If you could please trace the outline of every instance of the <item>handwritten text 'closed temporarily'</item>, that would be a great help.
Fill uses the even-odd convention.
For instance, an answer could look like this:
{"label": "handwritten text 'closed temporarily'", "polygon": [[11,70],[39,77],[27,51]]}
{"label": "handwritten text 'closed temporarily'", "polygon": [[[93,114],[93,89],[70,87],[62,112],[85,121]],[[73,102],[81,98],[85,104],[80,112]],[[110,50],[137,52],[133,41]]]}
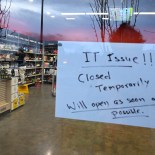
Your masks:
{"label": "handwritten text 'closed temporarily'", "polygon": [[155,128],[155,88],[155,46],[151,44],[136,44],[114,43],[79,42],[65,42],[63,41],[59,43],[58,64],[57,86],[56,91],[56,117],[84,120],[110,123]]}

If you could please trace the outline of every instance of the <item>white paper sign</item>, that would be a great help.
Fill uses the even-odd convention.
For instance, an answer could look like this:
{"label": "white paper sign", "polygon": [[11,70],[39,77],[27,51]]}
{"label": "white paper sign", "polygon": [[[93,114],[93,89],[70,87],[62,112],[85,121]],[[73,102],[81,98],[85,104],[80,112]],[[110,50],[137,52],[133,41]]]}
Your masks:
{"label": "white paper sign", "polygon": [[155,128],[155,45],[151,44],[137,44],[115,43],[80,42],[62,42],[58,50],[58,69],[57,78],[56,101],[56,117],[76,119],[111,123],[145,127]]}

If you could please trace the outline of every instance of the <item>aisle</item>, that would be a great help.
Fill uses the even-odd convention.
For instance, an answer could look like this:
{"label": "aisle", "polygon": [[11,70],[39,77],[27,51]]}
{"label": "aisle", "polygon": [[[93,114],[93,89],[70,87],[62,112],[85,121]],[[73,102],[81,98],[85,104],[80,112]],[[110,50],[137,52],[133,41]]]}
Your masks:
{"label": "aisle", "polygon": [[[16,110],[15,111],[4,116],[0,117],[0,154],[3,155],[42,155],[47,154],[50,149],[52,148],[56,149],[57,147],[57,141],[59,136],[57,128],[57,119],[54,118],[55,98],[51,96],[51,87],[50,85],[46,85],[41,88],[37,88],[31,87],[29,96],[26,97],[26,105]],[[54,131],[57,130],[57,132]]]}
{"label": "aisle", "polygon": [[45,85],[40,88],[30,88],[30,93],[27,97],[26,105],[13,112],[6,115],[0,117],[0,155],[125,155],[153,155],[155,151],[155,130],[143,128],[109,124],[83,121],[64,119],[54,118],[55,104],[55,99],[51,95],[51,85]]}

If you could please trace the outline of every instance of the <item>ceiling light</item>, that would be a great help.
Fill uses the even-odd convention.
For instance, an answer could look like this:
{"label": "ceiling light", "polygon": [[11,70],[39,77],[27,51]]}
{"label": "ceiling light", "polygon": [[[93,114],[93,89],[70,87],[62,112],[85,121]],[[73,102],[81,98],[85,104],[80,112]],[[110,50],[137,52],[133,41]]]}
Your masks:
{"label": "ceiling light", "polygon": [[85,15],[85,13],[61,13],[61,15]]}
{"label": "ceiling light", "polygon": [[48,15],[52,14],[48,11],[45,13]]}
{"label": "ceiling light", "polygon": [[[61,15],[66,16],[66,15],[69,16],[74,16],[79,15],[77,16],[84,15],[107,15],[109,14],[105,12],[105,13],[92,12],[88,13],[90,12],[85,13],[81,12],[82,13],[61,13]],[[132,14],[137,15],[155,15],[155,12],[135,12]]]}
{"label": "ceiling light", "polygon": [[104,20],[109,20],[109,18],[101,18]]}
{"label": "ceiling light", "polygon": [[67,61],[63,61],[64,65],[65,64],[69,63]]}
{"label": "ceiling light", "polygon": [[54,18],[56,17],[52,15],[49,17]]}
{"label": "ceiling light", "polygon": [[137,15],[155,15],[155,12],[135,12],[132,14]]}
{"label": "ceiling light", "polygon": [[64,16],[65,15],[73,16],[80,15],[108,15],[108,13],[102,13],[92,12],[90,13],[62,13],[60,14]]}
{"label": "ceiling light", "polygon": [[86,15],[108,15],[108,13],[101,13],[94,12],[90,13],[86,13]]}
{"label": "ceiling light", "polygon": [[75,18],[66,18],[66,20],[75,20]]}
{"label": "ceiling light", "polygon": [[35,0],[29,0],[29,2],[33,2]]}

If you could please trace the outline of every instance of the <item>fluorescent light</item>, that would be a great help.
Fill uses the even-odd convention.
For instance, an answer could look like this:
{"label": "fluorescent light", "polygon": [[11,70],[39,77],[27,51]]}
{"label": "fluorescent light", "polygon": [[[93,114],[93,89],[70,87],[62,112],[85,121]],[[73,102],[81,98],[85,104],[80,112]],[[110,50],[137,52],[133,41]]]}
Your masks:
{"label": "fluorescent light", "polygon": [[86,13],[86,15],[108,15],[108,13],[101,13],[94,12],[90,13]]}
{"label": "fluorescent light", "polygon": [[48,11],[45,13],[48,15],[52,14]]}
{"label": "fluorescent light", "polygon": [[75,18],[66,18],[66,20],[75,20]]}
{"label": "fluorescent light", "polygon": [[65,16],[66,15],[70,15],[68,16],[72,15],[70,16],[79,15],[85,15],[85,13],[61,13],[61,15]]}
{"label": "fluorescent light", "polygon": [[66,16],[66,15],[69,16],[84,15],[108,15],[108,13],[101,13],[94,12],[90,13],[61,13],[61,15]]}
{"label": "fluorescent light", "polygon": [[137,15],[155,15],[155,12],[135,12],[132,14]]}
{"label": "fluorescent light", "polygon": [[33,2],[35,0],[29,0],[29,2]]}
{"label": "fluorescent light", "polygon": [[101,18],[104,20],[109,20],[109,18]]}
{"label": "fluorescent light", "polygon": [[56,17],[52,15],[49,17],[54,18]]}
{"label": "fluorescent light", "polygon": [[[88,15],[107,15],[109,14],[105,12],[105,13],[91,12],[89,13],[88,11],[87,13],[81,12],[82,13],[78,12],[80,13],[61,13],[62,16],[75,16]],[[137,15],[155,15],[155,12],[135,12],[132,14]]]}
{"label": "fluorescent light", "polygon": [[63,61],[64,65],[65,64],[69,63],[67,61]]}

